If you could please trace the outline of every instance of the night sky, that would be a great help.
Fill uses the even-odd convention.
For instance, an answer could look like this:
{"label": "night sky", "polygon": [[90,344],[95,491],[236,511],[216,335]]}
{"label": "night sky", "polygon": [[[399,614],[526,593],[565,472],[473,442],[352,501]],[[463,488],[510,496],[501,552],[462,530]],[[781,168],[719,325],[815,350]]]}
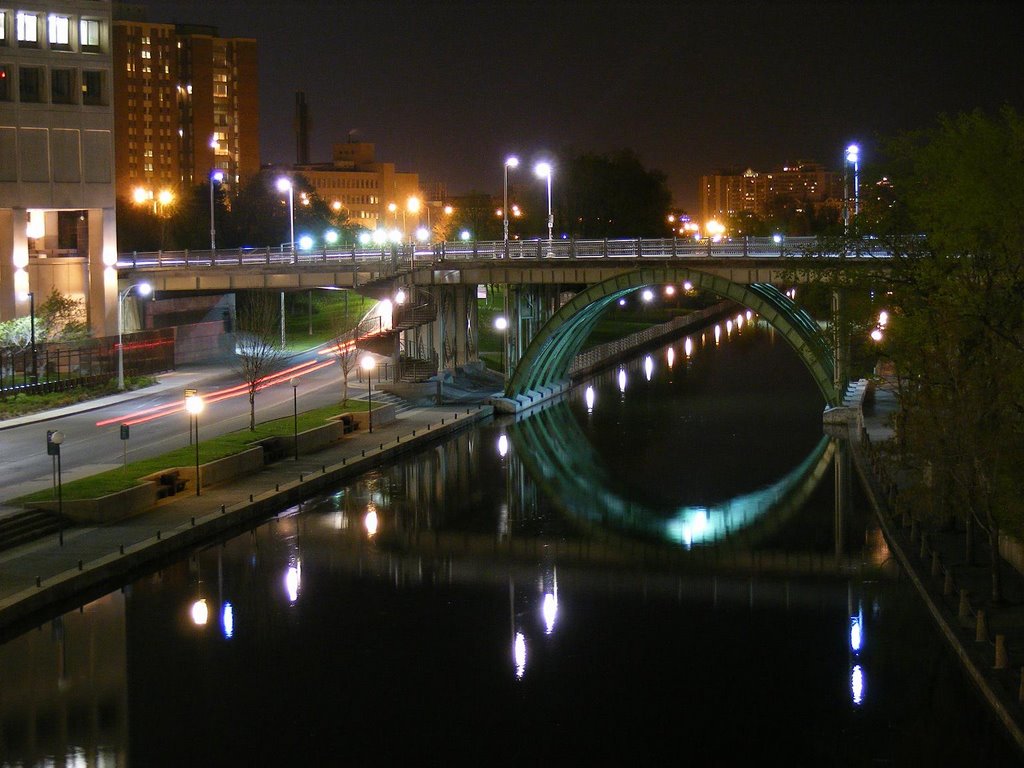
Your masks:
{"label": "night sky", "polygon": [[1024,105],[1024,18],[1011,3],[824,2],[690,2],[438,1],[210,0],[202,2],[147,1],[149,21],[213,24],[222,36],[254,37],[259,45],[261,162],[294,163],[294,93],[304,91],[311,115],[310,160],[329,161],[331,144],[353,138],[376,143],[378,160],[395,162],[399,171],[419,172],[421,182],[443,181],[452,196],[473,190],[502,194],[504,156],[517,152],[527,165],[512,173],[512,183],[536,183],[531,162],[563,147],[596,152],[632,148],[646,167],[666,173],[675,204],[696,212],[699,176],[725,167],[768,169],[800,159],[814,160],[839,170],[846,143],[860,141],[866,165],[877,137],[934,124],[941,113]]}

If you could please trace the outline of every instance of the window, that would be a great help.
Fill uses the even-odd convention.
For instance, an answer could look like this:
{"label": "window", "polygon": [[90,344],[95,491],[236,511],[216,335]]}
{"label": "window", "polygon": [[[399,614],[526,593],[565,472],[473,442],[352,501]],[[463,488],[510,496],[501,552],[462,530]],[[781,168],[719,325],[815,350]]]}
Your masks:
{"label": "window", "polygon": [[11,101],[10,71],[10,67],[6,64],[0,64],[0,101]]}
{"label": "window", "polygon": [[83,51],[98,51],[100,48],[100,24],[99,20],[89,19],[84,18],[80,20],[80,44]]}
{"label": "window", "polygon": [[7,34],[6,30],[7,16],[7,11],[0,11],[0,45],[7,45]]}
{"label": "window", "polygon": [[26,66],[19,69],[19,94],[21,102],[32,103],[38,103],[43,101],[43,79],[44,75],[42,67],[36,67]]}
{"label": "window", "polygon": [[69,33],[70,21],[68,17],[55,14],[51,14],[48,18],[48,41],[51,48],[68,48],[70,43]]}
{"label": "window", "polygon": [[38,26],[37,15],[33,13],[23,12],[19,11],[16,15],[16,34],[19,45],[25,47],[36,47],[38,44]]}
{"label": "window", "polygon": [[105,105],[104,80],[104,72],[91,70],[83,70],[82,75],[82,103],[86,105]]}
{"label": "window", "polygon": [[74,104],[76,97],[75,88],[76,74],[74,69],[51,69],[51,102],[59,104]]}

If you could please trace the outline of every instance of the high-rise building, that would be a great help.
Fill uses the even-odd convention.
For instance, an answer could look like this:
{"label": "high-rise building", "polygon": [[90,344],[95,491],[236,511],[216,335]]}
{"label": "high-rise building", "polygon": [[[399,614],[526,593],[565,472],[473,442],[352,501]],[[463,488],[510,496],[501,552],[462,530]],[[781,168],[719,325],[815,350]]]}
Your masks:
{"label": "high-rise building", "polygon": [[806,206],[815,210],[823,206],[841,204],[843,189],[842,173],[827,170],[820,164],[803,161],[767,172],[758,172],[748,168],[743,173],[724,171],[701,177],[700,201],[701,221],[706,222],[712,219],[743,213],[751,213],[762,218],[768,218],[780,204]]}
{"label": "high-rise building", "polygon": [[179,191],[205,182],[215,170],[223,172],[225,187],[234,188],[259,171],[257,42],[248,38],[221,38],[214,27],[142,21],[139,12],[119,5],[119,15],[113,22],[114,105],[116,142],[117,196],[138,202],[151,199],[157,207],[161,190]]}
{"label": "high-rise building", "polygon": [[117,289],[114,166],[114,120],[112,103],[111,12],[110,0],[53,0],[0,7],[0,321],[29,314],[32,300],[38,305],[54,288],[72,298],[84,300],[92,333],[105,336],[116,332]]}
{"label": "high-rise building", "polygon": [[[370,230],[381,228],[399,228],[407,235],[427,220],[428,210],[419,187],[418,174],[395,171],[394,163],[378,162],[375,158],[375,144],[351,141],[333,145],[331,163],[297,165],[293,168],[309,181],[323,200],[335,210],[345,212],[353,225]],[[416,198],[420,203],[416,210],[410,210],[409,198]]]}

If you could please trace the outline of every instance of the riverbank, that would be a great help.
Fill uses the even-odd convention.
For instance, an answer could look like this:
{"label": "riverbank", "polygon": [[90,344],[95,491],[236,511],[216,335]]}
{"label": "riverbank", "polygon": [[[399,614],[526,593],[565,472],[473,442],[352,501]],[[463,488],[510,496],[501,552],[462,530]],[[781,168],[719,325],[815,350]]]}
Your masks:
{"label": "riverbank", "polygon": [[909,478],[892,464],[888,444],[894,436],[888,417],[895,409],[895,395],[879,387],[865,405],[863,427],[850,429],[851,454],[861,483],[879,521],[891,553],[914,586],[967,675],[1003,726],[1024,760],[1024,574],[1002,562],[1003,598],[998,604],[991,599],[990,553],[987,541],[977,541],[974,562],[965,561],[964,532],[929,526],[905,513],[904,500],[913,492]]}
{"label": "riverbank", "polygon": [[351,433],[338,442],[315,453],[271,463],[251,474],[201,489],[201,495],[186,493],[165,498],[149,511],[114,523],[96,526],[80,525],[64,530],[61,542],[55,535],[0,553],[0,643],[36,625],[41,616],[65,606],[70,608],[119,586],[134,573],[147,569],[217,536],[242,530],[271,516],[275,511],[297,503],[351,477],[492,416],[494,410],[485,404],[458,408],[418,408],[403,412],[392,423]]}

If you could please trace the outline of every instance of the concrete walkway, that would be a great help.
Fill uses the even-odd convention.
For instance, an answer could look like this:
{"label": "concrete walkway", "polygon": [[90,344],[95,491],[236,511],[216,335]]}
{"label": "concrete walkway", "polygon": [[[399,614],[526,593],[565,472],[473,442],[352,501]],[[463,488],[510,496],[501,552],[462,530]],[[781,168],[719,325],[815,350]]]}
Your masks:
{"label": "concrete walkway", "polygon": [[82,594],[99,594],[117,587],[136,569],[179,552],[215,536],[237,530],[368,469],[492,415],[491,406],[461,405],[437,408],[416,408],[400,413],[392,423],[350,433],[339,442],[317,453],[268,464],[258,473],[200,489],[198,497],[190,490],[162,500],[152,510],[125,520],[101,526],[77,525],[58,534],[0,553],[0,642],[33,626],[46,611],[81,602]]}
{"label": "concrete walkway", "polygon": [[854,440],[853,460],[885,533],[889,548],[923,599],[938,626],[983,698],[987,701],[1024,758],[1024,575],[1004,560],[1000,561],[1002,600],[996,603],[992,598],[991,550],[983,532],[978,531],[974,561],[968,564],[965,555],[965,535],[960,520],[955,529],[942,529],[911,518],[906,512],[908,499],[915,493],[913,476],[893,470],[891,415],[897,410],[895,396],[887,389],[876,389],[874,396],[864,407],[864,430],[859,441]]}

